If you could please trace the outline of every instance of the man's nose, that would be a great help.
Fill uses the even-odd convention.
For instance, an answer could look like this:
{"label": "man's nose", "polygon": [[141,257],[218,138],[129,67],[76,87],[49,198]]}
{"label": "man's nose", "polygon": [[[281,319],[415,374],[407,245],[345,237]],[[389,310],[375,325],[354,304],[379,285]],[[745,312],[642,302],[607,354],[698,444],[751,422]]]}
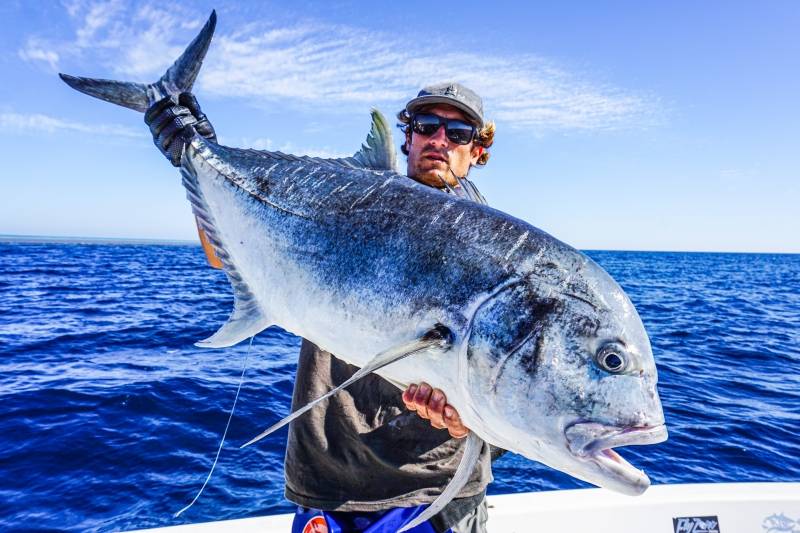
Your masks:
{"label": "man's nose", "polygon": [[446,147],[448,143],[448,140],[446,136],[445,126],[441,125],[436,131],[436,132],[429,137],[429,142],[438,145]]}

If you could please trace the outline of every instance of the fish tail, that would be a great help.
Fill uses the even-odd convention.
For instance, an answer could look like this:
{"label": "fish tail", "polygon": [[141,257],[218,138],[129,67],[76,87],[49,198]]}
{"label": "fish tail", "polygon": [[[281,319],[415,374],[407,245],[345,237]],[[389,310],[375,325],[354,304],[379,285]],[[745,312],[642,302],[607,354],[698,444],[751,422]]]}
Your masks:
{"label": "fish tail", "polygon": [[135,110],[143,113],[153,103],[163,98],[191,90],[209,46],[216,24],[216,13],[213,11],[202,29],[181,55],[157,82],[150,84],[78,77],[60,73],[60,78],[71,87],[76,90],[105,101]]}

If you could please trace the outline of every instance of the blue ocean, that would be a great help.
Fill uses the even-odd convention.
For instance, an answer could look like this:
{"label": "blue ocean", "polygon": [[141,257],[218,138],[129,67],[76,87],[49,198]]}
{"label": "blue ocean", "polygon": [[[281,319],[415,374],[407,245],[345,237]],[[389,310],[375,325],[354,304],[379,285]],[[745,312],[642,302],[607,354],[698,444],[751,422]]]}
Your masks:
{"label": "blue ocean", "polygon": [[[299,339],[274,327],[255,337],[239,401],[217,469],[199,502],[177,520],[172,516],[193,498],[209,471],[228,417],[248,349],[246,345],[224,350],[200,350],[192,344],[214,332],[229,314],[233,299],[223,273],[208,268],[201,249],[194,245],[0,242],[0,530],[121,530],[289,512],[294,507],[283,499],[283,459],[286,430],[242,451],[237,447],[288,412]],[[800,481],[800,255],[610,252],[587,252],[616,278],[634,301],[650,334],[660,376],[659,388],[671,437],[660,445],[622,449],[623,456],[648,473],[654,483]],[[509,453],[496,462],[492,494],[585,487],[573,478]]]}

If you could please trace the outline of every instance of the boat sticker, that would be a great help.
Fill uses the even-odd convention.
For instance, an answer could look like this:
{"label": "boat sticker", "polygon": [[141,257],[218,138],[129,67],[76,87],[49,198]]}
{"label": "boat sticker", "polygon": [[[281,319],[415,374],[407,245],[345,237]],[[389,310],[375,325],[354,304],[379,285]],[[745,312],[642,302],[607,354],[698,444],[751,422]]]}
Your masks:
{"label": "boat sticker", "polygon": [[314,516],[306,523],[301,533],[328,533],[328,528],[326,520],[323,516]]}
{"label": "boat sticker", "polygon": [[701,516],[697,517],[681,517],[673,518],[673,525],[674,533],[720,533],[719,521],[717,516]]}
{"label": "boat sticker", "polygon": [[800,517],[796,521],[782,513],[778,514],[774,514],[764,518],[762,525],[763,530],[767,533],[800,533]]}

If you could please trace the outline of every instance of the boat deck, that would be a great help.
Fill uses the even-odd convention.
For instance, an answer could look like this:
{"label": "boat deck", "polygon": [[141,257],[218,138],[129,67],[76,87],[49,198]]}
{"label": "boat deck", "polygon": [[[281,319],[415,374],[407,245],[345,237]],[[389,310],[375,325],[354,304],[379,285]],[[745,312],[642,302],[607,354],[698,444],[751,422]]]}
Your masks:
{"label": "boat deck", "polygon": [[[489,513],[488,530],[493,533],[525,533],[536,532],[559,533],[763,533],[800,533],[800,483],[721,483],[717,484],[682,484],[653,486],[644,495],[636,497],[623,496],[603,489],[586,489],[523,493],[488,497]],[[167,533],[254,532],[290,532],[292,515],[268,516],[152,529],[146,531]]]}

